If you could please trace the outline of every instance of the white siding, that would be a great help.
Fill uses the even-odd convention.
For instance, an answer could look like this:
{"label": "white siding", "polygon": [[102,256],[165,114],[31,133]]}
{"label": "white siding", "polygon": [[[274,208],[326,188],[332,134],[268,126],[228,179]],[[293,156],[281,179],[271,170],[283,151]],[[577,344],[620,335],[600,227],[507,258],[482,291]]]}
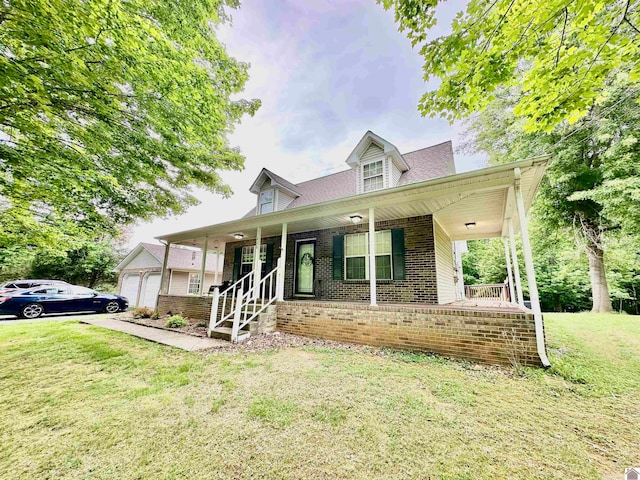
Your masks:
{"label": "white siding", "polygon": [[285,209],[295,198],[280,190],[277,190],[276,195],[276,206],[275,211],[279,211]]}
{"label": "white siding", "polygon": [[444,231],[436,221],[434,225],[437,283],[438,303],[441,304],[453,302],[456,300],[456,287],[454,279],[455,271],[452,243],[450,239]]}
{"label": "white siding", "polygon": [[367,163],[370,161],[384,159],[384,153],[383,149],[376,145],[372,143],[365,152],[360,159],[361,163]]}
{"label": "white siding", "polygon": [[399,168],[394,164],[396,163],[391,162],[392,167],[391,170],[392,174],[391,179],[391,187],[395,187],[398,186],[400,178],[402,174],[402,173]]}
{"label": "white siding", "polygon": [[169,295],[187,295],[188,289],[189,272],[172,271]]}
{"label": "white siding", "polygon": [[[169,294],[172,295],[188,295],[188,285],[190,273],[200,273],[195,271],[191,272],[181,271],[172,271],[171,284]],[[214,285],[214,274],[210,273],[205,274],[204,290],[203,294],[207,294],[211,285]]]}
{"label": "white siding", "polygon": [[125,270],[147,268],[162,266],[162,262],[160,261],[146,250],[143,249],[140,253],[133,258],[124,268]]}

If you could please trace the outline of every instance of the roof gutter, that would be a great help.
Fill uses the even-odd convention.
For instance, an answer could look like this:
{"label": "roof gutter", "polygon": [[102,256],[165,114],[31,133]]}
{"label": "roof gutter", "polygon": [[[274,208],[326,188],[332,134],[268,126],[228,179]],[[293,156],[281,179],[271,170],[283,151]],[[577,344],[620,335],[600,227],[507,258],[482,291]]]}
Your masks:
{"label": "roof gutter", "polygon": [[232,226],[238,230],[281,223],[290,219],[291,213],[302,214],[307,211],[320,208],[325,209],[337,206],[346,201],[356,198],[366,204],[369,199],[401,194],[418,188],[430,187],[492,174],[513,172],[514,167],[526,168],[546,163],[550,155],[543,155],[519,161],[472,171],[409,184],[377,191],[331,200],[265,214],[253,216],[198,228],[164,235],[155,238],[173,243],[187,239],[205,235],[205,230],[214,226],[223,228]]}

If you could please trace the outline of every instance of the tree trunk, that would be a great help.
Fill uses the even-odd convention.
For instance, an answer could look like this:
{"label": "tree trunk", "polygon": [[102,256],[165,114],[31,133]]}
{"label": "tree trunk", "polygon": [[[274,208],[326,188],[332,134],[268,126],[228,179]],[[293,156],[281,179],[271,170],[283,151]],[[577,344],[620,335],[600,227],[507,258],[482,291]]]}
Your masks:
{"label": "tree trunk", "polygon": [[586,248],[589,261],[589,270],[593,302],[592,312],[597,313],[613,312],[612,304],[610,299],[607,281],[605,274],[605,267],[602,248],[589,241]]}

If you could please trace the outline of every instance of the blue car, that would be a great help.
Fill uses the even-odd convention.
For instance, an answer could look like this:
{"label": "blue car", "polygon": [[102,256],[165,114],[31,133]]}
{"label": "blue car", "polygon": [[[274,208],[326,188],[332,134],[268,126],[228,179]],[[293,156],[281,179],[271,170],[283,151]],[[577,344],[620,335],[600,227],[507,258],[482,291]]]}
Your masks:
{"label": "blue car", "polygon": [[85,287],[65,284],[57,284],[53,285],[43,285],[32,288],[14,291],[0,296],[0,315],[14,315],[19,317],[32,319],[37,318],[44,314],[92,311],[97,312],[115,313],[128,308],[128,299],[118,295],[104,294]]}

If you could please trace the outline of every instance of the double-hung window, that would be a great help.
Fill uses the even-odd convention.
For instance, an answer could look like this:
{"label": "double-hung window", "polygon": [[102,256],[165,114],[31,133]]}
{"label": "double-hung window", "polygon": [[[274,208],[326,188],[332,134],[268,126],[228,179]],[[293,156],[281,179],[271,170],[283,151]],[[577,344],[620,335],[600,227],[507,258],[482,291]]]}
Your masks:
{"label": "double-hung window", "polygon": [[364,192],[368,192],[380,189],[382,189],[384,185],[383,174],[383,164],[382,160],[373,162],[363,165],[363,180]]}
{"label": "double-hung window", "polygon": [[[369,279],[369,233],[359,233],[344,236],[345,280],[365,280]],[[390,230],[381,231],[375,232],[376,268],[376,279],[381,280],[391,280],[393,271],[392,266],[392,242]]]}
{"label": "double-hung window", "polygon": [[259,214],[270,213],[274,211],[274,190],[270,189],[262,192],[259,195]]}
{"label": "double-hung window", "polygon": [[[250,245],[242,247],[241,264],[241,269],[240,273],[242,277],[251,271],[252,271],[254,258],[255,245]],[[267,250],[267,244],[260,244],[260,260],[261,264],[264,264],[266,260]]]}
{"label": "double-hung window", "polygon": [[188,294],[192,294],[197,295],[200,291],[201,277],[200,273],[190,273],[189,277],[188,288]]}

